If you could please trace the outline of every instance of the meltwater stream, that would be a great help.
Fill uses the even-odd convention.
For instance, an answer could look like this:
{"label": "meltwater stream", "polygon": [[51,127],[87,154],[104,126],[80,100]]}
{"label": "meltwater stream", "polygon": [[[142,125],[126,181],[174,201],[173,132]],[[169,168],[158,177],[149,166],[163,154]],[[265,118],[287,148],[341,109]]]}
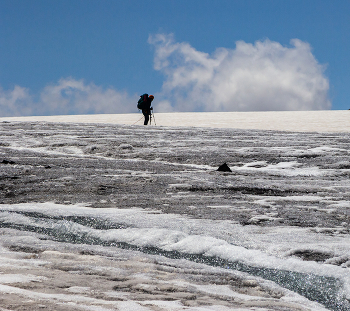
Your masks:
{"label": "meltwater stream", "polygon": [[[223,268],[237,270],[272,281],[283,287],[295,292],[303,296],[312,301],[315,301],[334,311],[343,311],[350,310],[350,302],[342,297],[339,292],[343,285],[340,280],[335,278],[284,270],[253,266],[240,262],[234,262],[215,257],[211,257],[200,254],[191,254],[174,251],[167,251],[157,247],[151,246],[139,246],[115,240],[104,240],[91,234],[89,229],[103,230],[120,229],[125,229],[130,227],[124,224],[120,224],[96,217],[76,216],[56,216],[46,215],[40,212],[20,211],[3,211],[0,211],[0,227],[15,229],[21,231],[41,234],[54,241],[77,244],[84,244],[106,246],[113,246],[125,249],[139,251],[149,254],[164,256],[173,259],[185,259],[200,263]],[[70,230],[71,228],[77,226],[82,230]]]}

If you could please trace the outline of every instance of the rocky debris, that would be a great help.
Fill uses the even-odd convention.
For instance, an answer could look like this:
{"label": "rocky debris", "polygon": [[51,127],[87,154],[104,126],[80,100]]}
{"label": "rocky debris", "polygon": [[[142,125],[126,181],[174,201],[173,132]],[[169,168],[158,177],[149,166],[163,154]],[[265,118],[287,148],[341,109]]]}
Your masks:
{"label": "rocky debris", "polygon": [[333,257],[334,255],[333,253],[318,251],[320,250],[304,249],[300,249],[298,250],[294,250],[289,252],[288,255],[298,257],[305,261],[309,261],[324,262],[329,259]]}
{"label": "rocky debris", "polygon": [[8,164],[13,165],[17,163],[13,162],[15,161],[9,160],[4,159],[4,161],[3,159],[1,163],[4,164]]}
{"label": "rocky debris", "polygon": [[232,172],[232,171],[228,165],[226,164],[228,163],[225,163],[220,166],[219,167],[217,170],[217,171],[226,172]]}

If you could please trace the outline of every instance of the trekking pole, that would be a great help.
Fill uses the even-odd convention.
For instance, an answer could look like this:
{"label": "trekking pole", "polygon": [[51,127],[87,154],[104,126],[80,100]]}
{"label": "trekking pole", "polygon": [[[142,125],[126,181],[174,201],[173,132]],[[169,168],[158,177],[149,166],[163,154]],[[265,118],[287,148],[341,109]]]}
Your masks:
{"label": "trekking pole", "polygon": [[154,111],[153,113],[154,124],[156,127],[156,121],[154,115]]}
{"label": "trekking pole", "polygon": [[132,124],[133,125],[134,125],[140,121],[143,117],[142,116],[139,120]]}

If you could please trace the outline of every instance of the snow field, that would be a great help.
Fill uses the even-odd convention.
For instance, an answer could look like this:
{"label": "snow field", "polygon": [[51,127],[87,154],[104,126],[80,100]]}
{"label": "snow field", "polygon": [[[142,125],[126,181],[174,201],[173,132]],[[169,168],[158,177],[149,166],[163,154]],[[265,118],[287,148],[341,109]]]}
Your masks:
{"label": "snow field", "polygon": [[[159,113],[155,112],[157,126],[172,126],[179,127],[183,126],[188,127],[192,126],[199,127],[224,128],[251,129],[302,132],[349,132],[350,128],[349,110],[328,110],[326,111],[279,111],[257,112],[212,112],[190,113]],[[31,122],[36,121],[86,123],[118,124],[129,125],[137,124],[141,125],[143,120],[138,121],[142,116],[141,112],[131,114],[113,114],[91,115],[73,115],[51,116],[16,117],[4,118],[0,118],[0,121],[18,121]]]}

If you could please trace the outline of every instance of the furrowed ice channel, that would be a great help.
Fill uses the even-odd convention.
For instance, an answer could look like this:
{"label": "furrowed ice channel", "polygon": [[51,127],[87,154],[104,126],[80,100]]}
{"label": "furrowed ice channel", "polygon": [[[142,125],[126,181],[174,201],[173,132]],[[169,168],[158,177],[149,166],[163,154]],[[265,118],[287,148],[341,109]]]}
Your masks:
{"label": "furrowed ice channel", "polygon": [[[226,129],[126,126],[119,125],[35,122],[1,122],[0,127],[0,309],[53,310],[329,310],[350,310],[350,237],[349,233],[350,183],[350,135],[346,133],[311,133]],[[233,172],[218,172],[217,167],[226,162]]]}

